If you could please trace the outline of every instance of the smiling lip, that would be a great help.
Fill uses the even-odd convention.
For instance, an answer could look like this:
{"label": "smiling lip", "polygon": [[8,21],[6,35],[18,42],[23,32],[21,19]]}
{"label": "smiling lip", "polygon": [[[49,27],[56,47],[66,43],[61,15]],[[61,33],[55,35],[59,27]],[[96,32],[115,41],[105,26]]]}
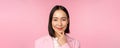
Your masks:
{"label": "smiling lip", "polygon": [[58,30],[62,30],[64,28],[57,28]]}

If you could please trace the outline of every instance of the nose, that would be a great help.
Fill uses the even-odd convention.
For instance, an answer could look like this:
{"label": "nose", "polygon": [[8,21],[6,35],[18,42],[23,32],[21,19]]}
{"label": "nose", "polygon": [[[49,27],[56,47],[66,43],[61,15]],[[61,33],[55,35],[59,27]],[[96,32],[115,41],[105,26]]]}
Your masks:
{"label": "nose", "polygon": [[62,26],[62,21],[58,21],[58,25],[61,26]]}

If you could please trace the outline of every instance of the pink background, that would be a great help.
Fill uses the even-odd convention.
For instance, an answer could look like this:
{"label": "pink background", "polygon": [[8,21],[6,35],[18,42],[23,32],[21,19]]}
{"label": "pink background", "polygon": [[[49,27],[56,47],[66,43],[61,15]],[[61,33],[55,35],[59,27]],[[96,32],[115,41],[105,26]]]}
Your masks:
{"label": "pink background", "polygon": [[61,5],[65,6],[68,10],[70,15],[70,29],[71,31],[70,36],[80,41],[80,47],[83,48],[120,48],[120,1],[118,0],[73,0],[75,1],[71,0],[0,0],[0,48],[34,48],[34,40],[38,38],[48,34],[47,25],[48,27],[48,19],[51,8],[55,5]]}

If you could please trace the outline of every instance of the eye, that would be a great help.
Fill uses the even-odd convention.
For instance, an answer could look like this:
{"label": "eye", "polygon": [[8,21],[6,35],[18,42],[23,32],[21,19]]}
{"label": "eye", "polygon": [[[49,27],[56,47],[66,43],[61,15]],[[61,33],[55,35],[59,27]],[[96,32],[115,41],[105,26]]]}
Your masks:
{"label": "eye", "polygon": [[64,21],[66,21],[66,18],[63,18],[65,19],[61,19]]}
{"label": "eye", "polygon": [[53,21],[57,21],[57,19],[53,19]]}

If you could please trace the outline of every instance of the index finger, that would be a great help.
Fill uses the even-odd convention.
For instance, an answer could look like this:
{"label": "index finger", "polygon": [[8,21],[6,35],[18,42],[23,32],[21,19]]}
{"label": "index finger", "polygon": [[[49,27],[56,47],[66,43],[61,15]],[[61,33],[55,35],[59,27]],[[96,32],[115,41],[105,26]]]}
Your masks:
{"label": "index finger", "polygon": [[60,32],[62,33],[57,32],[57,33],[60,37],[63,36],[64,36],[64,32]]}

